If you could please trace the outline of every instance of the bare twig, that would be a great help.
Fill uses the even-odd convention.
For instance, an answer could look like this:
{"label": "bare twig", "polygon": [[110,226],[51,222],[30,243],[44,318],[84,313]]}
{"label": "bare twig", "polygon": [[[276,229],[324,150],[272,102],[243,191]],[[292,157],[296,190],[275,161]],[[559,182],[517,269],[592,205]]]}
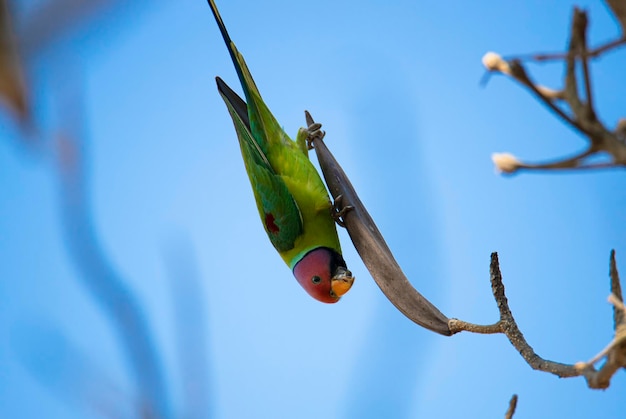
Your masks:
{"label": "bare twig", "polygon": [[[589,59],[595,59],[619,47],[626,45],[626,36],[622,36],[618,38],[604,43],[591,49],[587,49],[583,56]],[[552,53],[545,53],[521,55],[517,55],[516,58],[522,61],[546,62],[551,61],[562,61],[566,59],[568,53],[558,52]]]}
{"label": "bare twig", "polygon": [[482,326],[455,319],[450,319],[449,324],[452,333],[457,333],[463,331],[467,331],[475,333],[502,333],[506,335],[513,346],[519,351],[522,356],[532,368],[552,373],[562,377],[570,377],[579,375],[574,366],[564,364],[543,359],[536,354],[531,346],[528,344],[514,319],[507,300],[500,270],[497,253],[493,252],[491,256],[490,273],[492,292],[496,300],[497,305],[500,312],[500,318],[498,322],[489,326]]}
{"label": "bare twig", "polygon": [[[615,337],[608,346],[588,362],[581,362],[571,365],[543,359],[535,353],[532,347],[528,344],[514,319],[506,297],[498,260],[497,253],[492,253],[490,266],[492,291],[500,312],[500,318],[497,323],[485,326],[470,323],[456,319],[450,319],[449,324],[452,333],[463,331],[478,333],[503,333],[526,361],[533,369],[551,373],[563,378],[567,377],[584,376],[589,387],[595,389],[603,389],[609,386],[611,378],[619,368],[626,367],[626,327],[624,327],[624,313],[623,304],[614,291],[611,298],[616,316],[620,315],[620,323],[616,322],[616,328]],[[620,286],[613,251],[611,257],[611,286],[612,290]],[[599,371],[595,369],[594,364],[606,357],[606,361]]]}
{"label": "bare twig", "polygon": [[505,419],[512,419],[515,413],[517,405],[518,399],[518,395],[514,394],[511,399],[509,403],[509,406],[507,411],[505,414]]}
{"label": "bare twig", "polygon": [[583,115],[576,115],[580,119],[587,118],[591,121],[596,121],[596,116],[593,104],[593,98],[589,66],[587,52],[587,40],[586,36],[588,24],[587,14],[576,10],[574,16],[574,24],[572,42],[570,49],[572,53],[569,54],[568,60],[573,61],[573,57],[578,56],[581,62],[582,68],[586,102],[583,103]]}
{"label": "bare twig", "polygon": [[626,35],[626,3],[622,0],[605,0],[605,2],[619,23],[621,28],[622,34]]}
{"label": "bare twig", "polygon": [[[599,370],[585,374],[589,386],[593,388],[606,388],[609,386],[611,377],[621,368],[626,368],[626,334],[625,309],[622,297],[621,287],[615,259],[615,251],[612,249],[610,260],[611,295],[609,297],[609,302],[613,304],[614,318],[614,325],[615,335],[613,340],[597,355],[582,365],[587,366],[593,365],[603,358],[607,358],[605,362]],[[587,371],[591,371],[590,367]]]}
{"label": "bare twig", "polygon": [[[606,5],[618,22],[622,33],[622,35],[616,39],[605,43],[594,48],[586,50],[584,53],[584,57],[591,59],[596,58],[608,52],[613,49],[626,45],[626,3],[622,0],[605,0]],[[567,54],[560,52],[556,53],[538,54],[523,57],[517,57],[526,60],[543,61],[562,60],[566,59]]]}
{"label": "bare twig", "polygon": [[492,159],[497,171],[501,173],[512,174],[522,169],[543,170],[552,170],[559,169],[563,170],[572,169],[596,169],[604,167],[614,167],[601,162],[595,163],[590,163],[581,167],[580,162],[587,157],[595,153],[594,149],[587,149],[580,153],[568,158],[555,161],[538,164],[523,163],[514,156],[508,153],[496,153],[492,154]]}
{"label": "bare twig", "polygon": [[[612,303],[614,306],[614,330],[626,323],[626,314],[624,308],[621,285],[617,268],[615,257],[615,250],[612,250],[610,257],[610,267],[611,289]],[[617,304],[621,301],[621,305]]]}
{"label": "bare twig", "polygon": [[[529,90],[535,97],[564,122],[583,135],[588,139],[589,145],[584,151],[572,157],[562,158],[549,162],[534,164],[522,162],[507,153],[507,159],[502,159],[502,154],[494,156],[494,162],[499,172],[511,174],[523,170],[599,169],[604,168],[626,167],[626,141],[619,127],[612,131],[606,128],[597,118],[593,100],[593,93],[589,60],[615,47],[626,43],[626,36],[590,51],[587,45],[587,30],[588,22],[587,13],[575,7],[572,22],[568,51],[564,54],[533,55],[532,60],[543,61],[549,59],[561,59],[565,61],[564,89],[557,90],[537,84],[529,76],[520,59],[504,60],[496,53],[488,53],[483,58],[483,63],[489,71],[502,73],[516,80]],[[582,70],[583,98],[579,94],[577,70],[579,64]],[[604,157],[599,161],[590,159],[598,156]]]}

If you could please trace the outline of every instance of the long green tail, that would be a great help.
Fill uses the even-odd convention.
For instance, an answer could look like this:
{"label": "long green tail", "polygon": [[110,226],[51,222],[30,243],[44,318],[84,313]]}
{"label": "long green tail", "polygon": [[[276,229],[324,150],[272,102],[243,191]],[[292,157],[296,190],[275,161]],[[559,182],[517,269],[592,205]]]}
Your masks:
{"label": "long green tail", "polygon": [[225,26],[217,8],[213,0],[207,0],[215,18],[234,65],[248,103],[249,105],[252,101],[250,89],[254,89],[255,93],[260,96],[260,95],[243,58],[236,48]]}
{"label": "long green tail", "polygon": [[272,150],[278,150],[277,145],[283,146],[291,142],[269,110],[267,106],[263,101],[256,85],[252,77],[243,57],[236,48],[229,35],[213,0],[208,0],[208,3],[213,13],[227,47],[242,86],[246,100],[246,104],[249,120],[250,130],[255,140],[271,161]]}

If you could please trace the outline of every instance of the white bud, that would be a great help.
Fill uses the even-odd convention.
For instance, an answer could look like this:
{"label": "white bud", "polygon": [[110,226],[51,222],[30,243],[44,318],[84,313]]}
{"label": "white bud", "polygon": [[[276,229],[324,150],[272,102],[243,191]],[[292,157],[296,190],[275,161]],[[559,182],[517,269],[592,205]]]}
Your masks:
{"label": "white bud", "polygon": [[485,66],[487,70],[492,71],[498,71],[506,74],[510,74],[511,72],[509,64],[499,55],[493,52],[488,52],[483,56],[482,61],[483,65]]}
{"label": "white bud", "polygon": [[500,173],[512,174],[518,170],[522,165],[520,161],[516,157],[511,154],[507,153],[492,153],[492,160],[496,167],[496,171]]}

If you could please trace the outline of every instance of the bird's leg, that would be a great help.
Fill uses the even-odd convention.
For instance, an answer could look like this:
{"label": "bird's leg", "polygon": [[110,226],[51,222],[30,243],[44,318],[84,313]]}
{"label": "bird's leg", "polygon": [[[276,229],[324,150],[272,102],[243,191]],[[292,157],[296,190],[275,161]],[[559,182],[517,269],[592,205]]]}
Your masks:
{"label": "bird's leg", "polygon": [[342,204],[343,200],[343,195],[338,195],[335,199],[331,210],[331,214],[336,223],[340,226],[345,228],[345,224],[344,217],[347,213],[354,209],[354,207],[350,205],[345,206]]}
{"label": "bird's leg", "polygon": [[325,131],[321,130],[322,124],[314,122],[309,112],[305,110],[305,115],[307,122],[307,131],[308,135],[306,141],[307,149],[310,150],[314,148],[313,142],[317,139],[323,139],[325,135]]}
{"label": "bird's leg", "polygon": [[304,128],[300,128],[298,131],[296,138],[296,143],[298,147],[303,154],[308,158],[308,150],[313,148],[309,146],[309,135],[310,135],[308,130]]}

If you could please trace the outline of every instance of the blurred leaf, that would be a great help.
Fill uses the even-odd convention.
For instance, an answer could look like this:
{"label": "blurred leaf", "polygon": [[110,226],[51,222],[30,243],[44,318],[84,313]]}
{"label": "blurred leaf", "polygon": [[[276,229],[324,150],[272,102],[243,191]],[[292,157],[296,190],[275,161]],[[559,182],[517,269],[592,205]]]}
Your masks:
{"label": "blurred leaf", "polygon": [[215,404],[210,379],[212,369],[210,363],[210,347],[207,334],[207,309],[206,293],[202,285],[203,281],[200,272],[194,247],[187,237],[181,234],[168,240],[164,256],[170,280],[170,290],[174,311],[175,329],[180,375],[182,379],[182,410],[179,416],[188,419],[214,418]]}
{"label": "blurred leaf", "polygon": [[119,386],[98,363],[56,329],[43,323],[32,325],[21,325],[13,331],[12,338],[12,344],[18,358],[38,382],[65,402],[87,407],[96,412],[102,417],[111,418],[126,418],[133,414],[133,403],[126,391],[122,390]]}
{"label": "blurred leaf", "polygon": [[16,38],[13,31],[12,17],[6,0],[0,0],[0,95],[10,109],[21,122],[26,121],[29,117],[28,103],[23,71],[18,52]]}

